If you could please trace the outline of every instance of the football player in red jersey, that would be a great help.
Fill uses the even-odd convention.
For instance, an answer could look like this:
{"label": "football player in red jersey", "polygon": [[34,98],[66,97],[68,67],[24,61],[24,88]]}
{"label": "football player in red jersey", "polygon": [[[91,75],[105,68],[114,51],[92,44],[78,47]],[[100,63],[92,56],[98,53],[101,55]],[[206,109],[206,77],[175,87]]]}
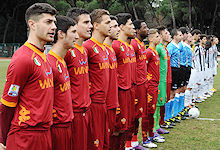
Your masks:
{"label": "football player in red jersey", "polygon": [[25,18],[30,32],[28,38],[27,42],[16,51],[13,56],[7,72],[7,79],[0,105],[0,136],[0,143],[6,144],[8,150],[22,149],[23,150],[52,150],[50,127],[52,124],[52,117],[54,94],[52,69],[44,53],[44,45],[48,42],[53,42],[56,28],[55,23],[56,19],[55,17],[57,10],[47,3],[35,3],[26,10]]}
{"label": "football player in red jersey", "polygon": [[78,39],[78,35],[76,31],[76,24],[74,20],[68,17],[64,16],[56,16],[56,23],[57,29],[55,34],[54,43],[52,48],[47,55],[47,57],[50,62],[52,68],[54,81],[54,93],[53,116],[53,124],[51,128],[52,142],[52,150],[68,150],[72,149],[71,144],[72,146],[71,139],[72,135],[71,124],[73,117],[72,103],[71,94],[70,79],[66,64],[64,60],[64,56],[65,56],[67,51],[74,46],[75,41]]}
{"label": "football player in red jersey", "polygon": [[112,46],[113,39],[114,40],[118,39],[119,32],[120,30],[118,26],[117,19],[117,17],[111,15],[110,17],[111,21],[110,26],[111,30],[110,31],[110,35],[105,39],[104,44],[105,45],[107,50],[108,50],[109,64],[109,87],[107,96],[106,100],[107,112],[108,116],[108,120],[109,136],[109,149],[111,150],[115,149],[115,144],[113,135],[115,130],[116,124],[116,114],[118,110],[119,105],[118,100],[118,90],[117,71],[117,61],[115,52],[111,46]]}
{"label": "football player in red jersey", "polygon": [[87,150],[87,146],[88,132],[90,132],[89,123],[91,116],[91,112],[89,108],[91,101],[89,91],[89,83],[88,64],[88,60],[87,51],[82,45],[84,41],[91,37],[91,32],[92,26],[90,17],[89,12],[82,8],[72,8],[68,10],[67,15],[77,21],[77,32],[79,36],[74,46],[74,48],[69,50],[66,55],[65,58],[70,77],[71,92],[72,98],[72,105],[74,114],[74,118],[72,122],[72,148],[74,149]]}
{"label": "football player in red jersey", "polygon": [[[117,121],[115,139],[116,145],[119,146],[115,149],[124,149],[125,143],[128,139],[130,142],[131,138],[129,140],[127,136],[128,134],[128,130],[131,124],[133,116],[129,115],[131,112],[130,104],[132,103],[131,92],[132,79],[131,74],[131,62],[130,55],[131,53],[127,41],[129,37],[133,37],[133,32],[134,26],[132,23],[131,19],[131,15],[127,13],[121,13],[117,15],[116,15],[120,29],[119,37],[118,40],[114,40],[112,44],[112,48],[113,48],[116,54],[118,66],[117,70],[118,82],[118,96],[120,108],[120,114],[119,112],[116,119]],[[134,100],[133,103],[134,105]]]}
{"label": "football player in red jersey", "polygon": [[147,74],[146,55],[146,50],[145,45],[143,41],[147,36],[148,34],[148,30],[149,30],[146,24],[143,20],[135,20],[133,23],[135,27],[136,31],[136,38],[131,40],[131,44],[133,47],[135,51],[136,55],[136,61],[137,59],[136,66],[137,66],[136,73],[136,82],[137,86],[136,91],[135,110],[135,136],[133,136],[133,138],[136,142],[137,140],[137,136],[139,124],[139,118],[142,117],[143,112],[146,110],[146,106],[147,86],[146,87],[147,79]]}
{"label": "football player in red jersey", "polygon": [[90,15],[92,20],[93,28],[92,37],[82,45],[87,49],[89,66],[89,79],[91,88],[90,89],[90,95],[92,103],[90,107],[92,115],[90,123],[91,123],[92,137],[87,141],[89,141],[88,145],[90,150],[97,149],[108,149],[109,143],[107,116],[106,101],[109,85],[109,65],[108,52],[103,43],[105,39],[110,33],[110,24],[111,20],[108,11],[103,9],[95,9]]}
{"label": "football player in red jersey", "polygon": [[147,110],[143,116],[142,127],[142,132],[145,132],[142,134],[146,134],[149,133],[149,137],[147,140],[143,141],[143,145],[150,148],[155,147],[157,147],[157,145],[153,143],[154,141],[159,142],[164,142],[165,140],[155,135],[154,134],[153,130],[154,124],[154,120],[153,116],[155,112],[156,108],[158,93],[158,88],[160,76],[159,68],[160,69],[159,64],[160,66],[160,61],[158,53],[156,50],[156,45],[160,43],[160,37],[156,29],[150,29],[148,33],[148,36],[149,46],[146,53],[147,71]]}

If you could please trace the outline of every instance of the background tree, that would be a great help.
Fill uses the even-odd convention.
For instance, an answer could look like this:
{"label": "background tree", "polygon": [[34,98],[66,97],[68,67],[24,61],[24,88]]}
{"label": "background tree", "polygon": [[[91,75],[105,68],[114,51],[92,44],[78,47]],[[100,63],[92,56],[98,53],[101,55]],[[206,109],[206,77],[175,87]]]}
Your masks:
{"label": "background tree", "polygon": [[151,28],[155,27],[159,25],[164,25],[171,29],[175,27],[178,28],[182,26],[188,27],[191,29],[200,29],[203,33],[210,34],[220,35],[220,0],[154,0],[92,0],[7,0],[3,3],[1,3],[0,12],[0,43],[4,42],[9,43],[24,43],[27,38],[27,27],[24,19],[24,15],[27,8],[31,5],[36,2],[46,2],[52,5],[58,10],[60,15],[66,15],[67,10],[72,7],[81,7],[86,9],[91,12],[93,10],[97,8],[101,8],[109,10],[110,13],[114,15],[121,12],[127,12],[133,15],[133,20],[138,19],[145,20],[149,27]]}

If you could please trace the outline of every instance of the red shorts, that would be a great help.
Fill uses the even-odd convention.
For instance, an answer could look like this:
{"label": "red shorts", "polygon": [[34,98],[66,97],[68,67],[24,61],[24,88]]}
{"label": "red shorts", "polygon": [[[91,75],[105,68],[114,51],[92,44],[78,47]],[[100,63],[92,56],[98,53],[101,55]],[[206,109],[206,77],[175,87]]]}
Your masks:
{"label": "red shorts", "polygon": [[155,113],[157,101],[158,95],[158,85],[151,85],[153,84],[147,86],[147,112],[153,114]]}
{"label": "red shorts", "polygon": [[96,103],[92,102],[90,106],[91,113],[90,124],[90,129],[88,141],[88,149],[91,150],[107,150],[109,146],[109,141],[108,124],[107,115],[106,104],[104,103],[105,104],[100,103]]}
{"label": "red shorts", "polygon": [[86,110],[81,109],[81,111],[75,112],[74,110],[74,118],[72,122],[72,149],[75,150],[87,150],[87,145],[88,145],[87,141],[88,139],[89,121],[91,117],[91,112],[88,108],[88,110],[84,109]]}
{"label": "red shorts", "polygon": [[7,150],[52,150],[52,144],[51,133],[49,129],[44,131],[45,130],[28,130],[24,129],[26,130],[20,130],[14,133],[10,134],[7,138],[6,147],[7,145]]}
{"label": "red shorts", "polygon": [[146,106],[145,108],[146,104],[147,94],[147,90],[146,83],[144,83],[140,85],[137,85],[136,92],[136,97],[135,104],[136,104],[135,106],[136,118],[138,118],[142,117],[143,112],[146,110]]}
{"label": "red shorts", "polygon": [[107,110],[108,120],[108,126],[109,136],[112,136],[115,130],[116,122],[116,108],[111,109]]}
{"label": "red shorts", "polygon": [[53,125],[51,128],[52,145],[52,149],[55,150],[68,150],[72,149],[71,144],[72,146],[72,132],[71,123],[65,123],[67,124],[63,124]]}
{"label": "red shorts", "polygon": [[167,103],[170,99],[170,95],[171,89],[171,83],[167,83]]}
{"label": "red shorts", "polygon": [[128,111],[129,101],[131,96],[130,89],[126,90],[120,89],[119,87],[118,92],[119,98],[119,102],[120,112],[117,114],[116,119],[116,131],[124,131],[128,129],[128,114],[129,116]]}
{"label": "red shorts", "polygon": [[130,96],[131,94],[130,99],[130,100],[128,104],[128,127],[129,129],[133,128],[134,125],[133,124],[136,116],[135,113],[135,97],[136,89],[136,85],[132,85],[130,91]]}

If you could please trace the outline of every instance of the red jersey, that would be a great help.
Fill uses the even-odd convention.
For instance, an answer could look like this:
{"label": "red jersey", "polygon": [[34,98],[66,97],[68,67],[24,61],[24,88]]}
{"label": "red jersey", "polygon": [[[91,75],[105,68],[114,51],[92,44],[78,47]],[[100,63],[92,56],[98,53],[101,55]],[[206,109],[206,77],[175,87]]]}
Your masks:
{"label": "red jersey", "polygon": [[48,130],[52,123],[52,115],[54,95],[53,80],[53,76],[52,69],[46,57],[46,55],[34,46],[27,42],[15,52],[9,65],[6,78],[7,78],[1,102],[5,105],[9,107],[16,107],[10,129],[10,133],[23,128],[32,127],[36,127],[32,130]]}
{"label": "red jersey", "polygon": [[51,50],[48,52],[47,57],[50,62],[52,69],[53,73],[54,89],[54,95],[53,114],[53,122],[54,124],[71,122],[73,118],[72,103],[71,96],[70,83],[70,79],[66,64],[64,60]]}
{"label": "red jersey", "polygon": [[103,44],[105,45],[108,52],[109,64],[109,85],[108,92],[106,100],[107,109],[111,109],[119,107],[118,96],[118,89],[117,72],[117,62],[116,55],[112,47],[105,43]]}
{"label": "red jersey", "polygon": [[159,70],[160,68],[160,61],[158,53],[154,48],[150,47],[146,50],[146,56],[147,60],[146,58],[147,68],[147,76],[148,82],[146,83],[151,84],[159,84],[160,74]]}
{"label": "red jersey", "polygon": [[114,40],[112,44],[112,48],[113,48],[116,54],[118,66],[117,70],[118,82],[118,86],[122,89],[126,90],[130,88],[131,88],[131,72],[130,55],[129,48],[120,40]]}
{"label": "red jersey", "polygon": [[99,42],[92,37],[83,44],[84,47],[88,50],[89,68],[89,78],[91,87],[90,90],[90,96],[92,100],[92,102],[105,103],[106,103],[106,99],[109,85],[109,63],[108,54],[106,49],[104,45]]}
{"label": "red jersey", "polygon": [[72,100],[73,112],[78,110],[79,109],[89,107],[91,103],[91,100],[89,94],[89,83],[88,64],[88,58],[86,50],[81,46],[76,43],[73,49],[70,49],[67,53],[64,59],[66,62],[70,77],[71,92]]}
{"label": "red jersey", "polygon": [[131,44],[133,47],[135,51],[136,55],[136,61],[137,59],[136,66],[137,66],[136,73],[137,85],[140,85],[147,81],[147,72],[146,55],[146,50],[144,42],[142,42],[137,38],[131,40]]}
{"label": "red jersey", "polygon": [[136,58],[135,51],[132,45],[131,45],[126,42],[125,41],[125,45],[128,47],[129,51],[130,62],[131,70],[131,84],[136,84]]}
{"label": "red jersey", "polygon": [[171,68],[170,56],[168,51],[166,47],[166,46],[163,45],[167,53],[167,83],[172,83],[172,78],[171,71],[172,73]]}

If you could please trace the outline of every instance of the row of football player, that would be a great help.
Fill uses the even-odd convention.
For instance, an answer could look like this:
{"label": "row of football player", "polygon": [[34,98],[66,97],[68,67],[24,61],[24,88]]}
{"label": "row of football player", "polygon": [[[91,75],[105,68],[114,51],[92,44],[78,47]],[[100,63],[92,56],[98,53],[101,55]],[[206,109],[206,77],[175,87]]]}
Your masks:
{"label": "row of football player", "polygon": [[[179,36],[183,35],[183,39],[179,41],[174,38],[172,42],[168,44],[167,48],[169,52],[171,58],[172,74],[172,83],[171,100],[166,103],[165,106],[166,113],[165,114],[165,124],[161,126],[167,128],[175,126],[175,122],[181,122],[181,119],[185,119],[185,116],[188,116],[187,111],[195,104],[192,102],[200,102],[207,98],[211,96],[215,90],[213,86],[214,79],[213,78],[217,73],[217,50],[218,38],[215,36],[208,36],[203,34],[198,30],[193,30],[190,34],[187,28],[181,27],[179,30]],[[190,51],[188,51],[192,53],[187,53],[187,48]],[[189,59],[188,55],[190,55],[192,59]],[[177,58],[179,54],[179,59]]]}

